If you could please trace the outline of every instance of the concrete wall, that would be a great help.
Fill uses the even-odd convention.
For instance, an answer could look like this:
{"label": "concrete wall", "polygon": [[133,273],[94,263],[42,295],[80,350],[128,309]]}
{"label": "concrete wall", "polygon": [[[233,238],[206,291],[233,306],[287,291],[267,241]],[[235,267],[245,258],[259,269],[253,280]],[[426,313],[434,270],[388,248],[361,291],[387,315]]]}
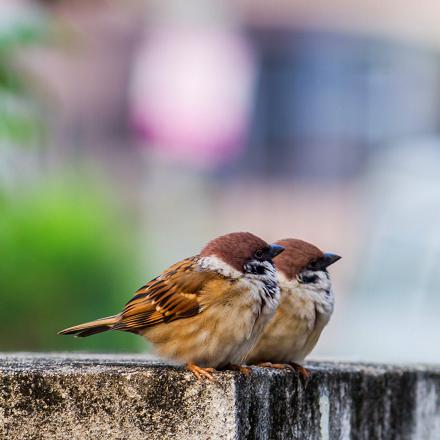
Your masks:
{"label": "concrete wall", "polygon": [[223,372],[216,375],[218,383],[199,382],[187,371],[137,356],[20,354],[0,355],[0,438],[9,440],[52,439],[292,439],[407,439],[440,440],[440,367],[416,366],[388,366],[336,363],[313,363],[309,365],[314,373],[306,389],[294,373],[257,368],[247,377],[237,372]]}

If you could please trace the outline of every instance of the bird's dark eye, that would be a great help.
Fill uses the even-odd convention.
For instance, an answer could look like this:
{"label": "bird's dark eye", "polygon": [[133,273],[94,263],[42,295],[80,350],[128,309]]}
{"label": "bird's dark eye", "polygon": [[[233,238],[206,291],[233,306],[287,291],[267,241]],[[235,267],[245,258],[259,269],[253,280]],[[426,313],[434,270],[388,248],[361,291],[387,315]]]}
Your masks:
{"label": "bird's dark eye", "polygon": [[261,250],[257,250],[254,255],[256,259],[260,259],[262,258],[264,254],[262,250],[260,249]]}
{"label": "bird's dark eye", "polygon": [[317,261],[313,261],[308,265],[307,269],[313,271],[313,270],[317,270],[318,269],[317,266]]}
{"label": "bird's dark eye", "polygon": [[307,284],[314,283],[318,280],[318,276],[314,274],[309,274],[301,273],[297,275],[297,279],[300,283]]}

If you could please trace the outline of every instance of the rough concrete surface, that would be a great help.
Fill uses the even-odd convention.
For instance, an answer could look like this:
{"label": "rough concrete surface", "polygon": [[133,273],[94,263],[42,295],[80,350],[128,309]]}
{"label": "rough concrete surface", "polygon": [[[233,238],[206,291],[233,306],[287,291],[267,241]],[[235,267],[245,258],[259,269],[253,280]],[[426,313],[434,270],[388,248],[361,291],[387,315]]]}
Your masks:
{"label": "rough concrete surface", "polygon": [[198,381],[191,374],[181,368],[152,361],[146,357],[136,356],[53,354],[23,354],[0,354],[0,438],[9,440],[66,439],[149,439],[321,439],[405,439],[440,440],[440,366],[392,366],[337,363],[311,363],[312,377],[306,388],[293,372],[254,368],[250,376],[230,371],[216,373],[218,382]]}

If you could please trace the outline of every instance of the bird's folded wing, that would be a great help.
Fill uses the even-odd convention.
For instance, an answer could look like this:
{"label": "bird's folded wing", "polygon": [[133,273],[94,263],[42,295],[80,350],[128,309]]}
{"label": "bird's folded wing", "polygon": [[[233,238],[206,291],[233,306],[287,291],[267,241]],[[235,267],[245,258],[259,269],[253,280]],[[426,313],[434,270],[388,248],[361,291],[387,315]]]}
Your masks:
{"label": "bird's folded wing", "polygon": [[201,293],[209,282],[221,277],[213,271],[201,271],[195,258],[190,258],[177,263],[138,290],[133,297],[126,305],[117,324],[112,328],[134,332],[161,323],[194,316],[202,311],[204,306],[201,301]]}

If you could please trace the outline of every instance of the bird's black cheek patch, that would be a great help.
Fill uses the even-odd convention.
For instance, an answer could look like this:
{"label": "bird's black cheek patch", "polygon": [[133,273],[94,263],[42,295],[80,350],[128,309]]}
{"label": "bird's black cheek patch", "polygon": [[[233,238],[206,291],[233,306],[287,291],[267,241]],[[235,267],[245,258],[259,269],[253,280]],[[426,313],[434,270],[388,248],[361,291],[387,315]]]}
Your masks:
{"label": "bird's black cheek patch", "polygon": [[263,266],[257,266],[256,270],[257,274],[262,275],[264,275],[266,271],[265,272],[265,267]]}
{"label": "bird's black cheek patch", "polygon": [[245,271],[252,274],[259,275],[265,275],[266,273],[266,269],[264,265],[257,260],[253,260],[248,263],[244,266]]}

